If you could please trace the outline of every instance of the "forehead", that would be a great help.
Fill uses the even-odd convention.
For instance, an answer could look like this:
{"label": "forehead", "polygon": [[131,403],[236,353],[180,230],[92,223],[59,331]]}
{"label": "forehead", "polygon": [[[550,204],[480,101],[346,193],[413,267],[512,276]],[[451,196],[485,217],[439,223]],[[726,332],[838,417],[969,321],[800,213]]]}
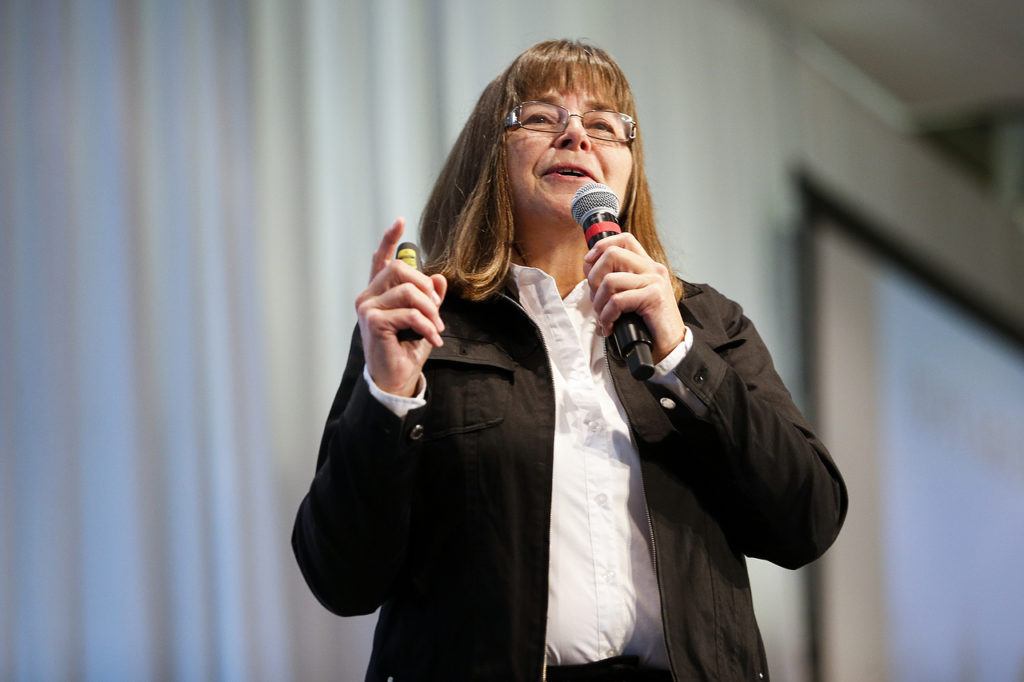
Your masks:
{"label": "forehead", "polygon": [[575,98],[575,104],[584,110],[615,109],[614,102],[607,94],[594,94],[586,90],[576,91],[557,91],[553,89],[532,95],[530,99],[561,105],[565,105],[567,100]]}
{"label": "forehead", "polygon": [[520,100],[541,100],[561,104],[561,100],[571,93],[584,97],[588,108],[606,108],[625,111],[629,101],[628,86],[610,67],[575,63],[548,63],[524,64],[514,79],[516,92]]}

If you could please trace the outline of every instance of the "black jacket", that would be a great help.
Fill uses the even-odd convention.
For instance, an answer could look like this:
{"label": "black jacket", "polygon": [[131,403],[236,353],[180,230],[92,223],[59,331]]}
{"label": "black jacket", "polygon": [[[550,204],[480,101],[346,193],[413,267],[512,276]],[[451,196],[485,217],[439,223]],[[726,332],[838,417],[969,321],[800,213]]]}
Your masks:
{"label": "black jacket", "polygon": [[[399,419],[372,397],[362,377],[363,357],[358,331],[354,336],[347,366],[323,436],[314,481],[299,510],[291,542],[311,591],[328,609],[340,615],[368,614],[381,607],[367,680],[541,680],[545,638],[554,415],[554,397],[548,359],[539,331],[511,296],[478,303],[451,298],[442,307],[444,347],[434,349],[425,366],[428,404]],[[617,353],[609,353],[611,371],[637,443],[653,534],[667,648],[676,680],[767,680],[765,657],[752,606],[744,554],[794,569],[820,556],[836,538],[847,509],[846,488],[830,456],[795,407],[755,329],[737,305],[706,285],[688,285],[680,307],[695,344],[676,370],[683,383],[708,406],[700,419],[664,388],[631,379]]]}

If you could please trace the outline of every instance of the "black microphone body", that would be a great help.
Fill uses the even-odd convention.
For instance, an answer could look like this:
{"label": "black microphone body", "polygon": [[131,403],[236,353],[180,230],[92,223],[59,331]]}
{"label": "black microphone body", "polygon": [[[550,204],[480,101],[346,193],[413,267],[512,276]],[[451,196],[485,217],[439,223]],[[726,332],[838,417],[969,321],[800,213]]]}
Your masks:
{"label": "black microphone body", "polygon": [[[621,233],[621,227],[618,221],[618,199],[609,188],[598,183],[589,183],[575,193],[572,203],[573,216],[583,229],[589,249],[604,238]],[[652,337],[642,318],[634,312],[623,313],[614,323],[612,335],[621,354],[625,359],[631,375],[638,380],[648,380],[654,373],[654,364],[651,350]]]}
{"label": "black microphone body", "polygon": [[[418,271],[423,272],[420,264],[419,247],[413,242],[403,242],[397,247],[395,258],[404,262]],[[400,341],[417,341],[423,339],[422,335],[411,329],[402,329],[397,332],[397,339]]]}
{"label": "black microphone body", "polygon": [[591,213],[585,218],[581,225],[587,238],[588,248],[593,248],[597,242],[607,237],[621,233],[621,227],[616,230],[601,230],[589,235],[588,232],[589,228],[600,223],[612,223],[617,226],[619,225],[617,215],[609,211],[599,210]]}

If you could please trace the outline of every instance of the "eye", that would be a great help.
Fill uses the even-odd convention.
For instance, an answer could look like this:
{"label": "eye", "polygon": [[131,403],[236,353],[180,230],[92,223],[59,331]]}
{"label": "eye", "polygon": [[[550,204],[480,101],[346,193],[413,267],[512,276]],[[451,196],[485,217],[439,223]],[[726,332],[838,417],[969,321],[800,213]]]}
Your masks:
{"label": "eye", "polygon": [[527,124],[549,124],[554,122],[548,114],[537,112],[528,114],[525,118],[523,122]]}
{"label": "eye", "polygon": [[616,115],[610,112],[598,111],[588,112],[585,124],[588,130],[601,136],[617,138],[622,136],[623,132],[621,123]]}

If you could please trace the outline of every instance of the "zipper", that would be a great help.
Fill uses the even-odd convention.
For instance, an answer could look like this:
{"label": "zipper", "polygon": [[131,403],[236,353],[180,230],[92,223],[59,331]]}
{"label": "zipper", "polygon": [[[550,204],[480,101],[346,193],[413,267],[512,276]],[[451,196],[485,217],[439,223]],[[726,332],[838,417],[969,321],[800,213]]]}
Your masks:
{"label": "zipper", "polygon": [[[662,581],[657,560],[657,552],[652,518],[649,507],[647,494],[638,447],[637,452],[637,463],[641,466],[640,475],[641,489],[643,493],[645,513],[648,523],[648,528],[651,545],[651,558],[659,594],[659,602],[661,613],[663,642],[665,646],[670,668],[670,672],[675,680],[675,667],[672,660],[672,651],[669,645],[666,613],[663,596]],[[618,385],[611,367],[609,337],[605,337],[605,352],[606,368],[611,378],[613,387],[618,395]],[[629,418],[628,411],[624,409],[627,425],[632,433],[633,430]]]}
{"label": "zipper", "polygon": [[[499,296],[508,301],[520,311],[534,329],[544,348],[545,355],[549,363],[549,382],[553,398],[557,401],[554,389],[553,371],[550,366],[551,360],[550,350],[539,327],[522,305],[516,300],[502,292]],[[547,682],[547,671],[548,663],[546,649],[547,614],[545,610],[544,631],[541,648],[543,653],[541,682]],[[546,544],[549,548],[549,557],[548,562],[550,563],[551,510],[550,499],[547,511]],[[544,581],[547,582],[547,576]]]}

